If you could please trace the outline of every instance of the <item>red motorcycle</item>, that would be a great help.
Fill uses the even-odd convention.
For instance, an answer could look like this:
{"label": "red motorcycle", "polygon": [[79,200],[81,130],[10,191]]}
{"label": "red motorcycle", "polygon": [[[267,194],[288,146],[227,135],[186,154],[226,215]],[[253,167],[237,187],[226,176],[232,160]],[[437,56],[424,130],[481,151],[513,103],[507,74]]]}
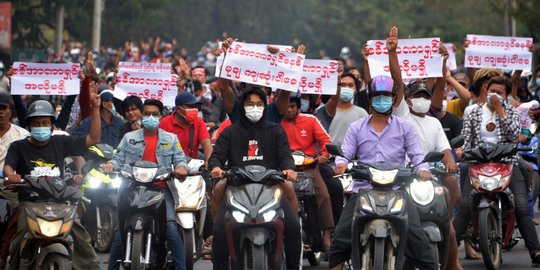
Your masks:
{"label": "red motorcycle", "polygon": [[499,269],[501,261],[502,252],[502,248],[508,249],[513,247],[519,241],[514,233],[516,222],[514,210],[515,205],[512,191],[508,188],[510,184],[513,167],[513,163],[502,163],[501,160],[506,157],[513,157],[518,151],[517,144],[491,144],[487,143],[475,148],[464,152],[462,159],[470,164],[469,171],[469,177],[473,190],[471,193],[471,202],[473,218],[472,222],[478,237],[478,242],[486,268],[489,269]]}

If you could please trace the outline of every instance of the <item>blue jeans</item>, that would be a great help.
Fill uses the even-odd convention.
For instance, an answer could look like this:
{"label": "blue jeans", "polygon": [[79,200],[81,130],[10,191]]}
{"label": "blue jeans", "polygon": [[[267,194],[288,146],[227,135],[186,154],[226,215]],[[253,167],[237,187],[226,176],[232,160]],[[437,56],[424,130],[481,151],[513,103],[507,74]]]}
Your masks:
{"label": "blue jeans", "polygon": [[[179,232],[176,222],[175,204],[171,192],[168,190],[164,190],[164,196],[166,207],[166,215],[167,219],[166,232],[168,247],[170,249],[175,269],[178,270],[185,270],[185,261],[183,244]],[[118,228],[116,228],[113,241],[111,246],[108,270],[118,270],[120,265],[118,260],[122,260],[122,243],[120,234]]]}

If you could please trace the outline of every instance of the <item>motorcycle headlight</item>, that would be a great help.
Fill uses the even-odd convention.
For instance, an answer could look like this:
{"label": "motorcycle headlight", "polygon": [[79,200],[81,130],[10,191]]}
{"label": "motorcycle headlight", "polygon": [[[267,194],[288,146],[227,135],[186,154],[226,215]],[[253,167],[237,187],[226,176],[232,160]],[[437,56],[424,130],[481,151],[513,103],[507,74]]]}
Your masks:
{"label": "motorcycle headlight", "polygon": [[102,182],[102,180],[97,177],[91,176],[90,176],[86,179],[87,187],[92,189],[99,188]]}
{"label": "motorcycle headlight", "polygon": [[371,212],[373,212],[373,210],[372,206],[371,206],[369,201],[366,197],[362,196],[360,198],[360,205],[362,209]]}
{"label": "motorcycle headlight", "polygon": [[121,184],[121,178],[120,180],[119,176],[117,176],[112,179],[111,180],[111,186],[114,188],[119,188]]}
{"label": "motorcycle headlight", "polygon": [[265,222],[269,222],[272,221],[276,214],[276,211],[274,210],[270,210],[263,214],[263,217]]}
{"label": "motorcycle headlight", "polygon": [[136,181],[143,183],[148,183],[152,181],[158,169],[159,168],[147,168],[133,167],[133,175]]}
{"label": "motorcycle headlight", "polygon": [[479,179],[482,189],[489,190],[487,191],[492,191],[498,188],[499,188],[499,182],[501,178],[501,177],[500,173],[499,175],[489,177],[481,175],[480,174]]}
{"label": "motorcycle headlight", "polygon": [[239,211],[232,211],[232,215],[234,219],[238,222],[242,222],[243,223],[245,219],[245,214]]}
{"label": "motorcycle headlight", "polygon": [[[229,203],[234,207],[236,208],[245,214],[249,214],[249,211],[242,205],[235,200],[234,197],[230,197]],[[235,212],[234,210],[233,213]]]}
{"label": "motorcycle headlight", "polygon": [[499,182],[499,187],[504,188],[508,185],[510,179],[510,175],[509,175],[505,177],[502,177],[500,181]]}
{"label": "motorcycle headlight", "polygon": [[392,213],[401,212],[403,208],[404,204],[404,202],[403,198],[400,198],[395,201],[393,206],[390,211],[390,213]]}
{"label": "motorcycle headlight", "polygon": [[415,179],[414,179],[410,186],[410,190],[411,196],[415,202],[422,205],[426,205],[428,204],[433,200],[435,191],[433,185],[431,181],[419,181]]}
{"label": "motorcycle headlight", "polygon": [[281,197],[281,189],[276,189],[274,193],[273,199],[265,205],[259,209],[258,213],[264,213],[265,211],[278,204]]}
{"label": "motorcycle headlight", "polygon": [[372,178],[372,182],[383,185],[387,185],[393,183],[396,176],[399,170],[397,169],[387,171],[379,170],[370,167],[369,170]]}
{"label": "motorcycle headlight", "polygon": [[37,219],[38,226],[41,234],[48,237],[54,237],[58,235],[62,226],[63,222],[61,219],[52,221],[48,221],[44,219],[38,218]]}
{"label": "motorcycle headlight", "polygon": [[304,164],[305,156],[301,155],[292,155],[295,165],[295,166],[299,166]]}

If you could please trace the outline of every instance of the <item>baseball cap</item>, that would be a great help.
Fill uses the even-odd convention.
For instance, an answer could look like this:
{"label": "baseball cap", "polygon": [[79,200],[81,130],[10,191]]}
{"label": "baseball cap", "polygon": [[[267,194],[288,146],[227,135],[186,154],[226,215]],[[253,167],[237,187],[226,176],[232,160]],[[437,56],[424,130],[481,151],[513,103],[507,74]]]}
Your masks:
{"label": "baseball cap", "polygon": [[176,96],[175,103],[176,106],[187,105],[193,105],[199,103],[193,94],[188,92],[184,92]]}
{"label": "baseball cap", "polygon": [[107,101],[113,99],[114,96],[112,91],[108,90],[103,90],[102,92],[101,90],[100,97],[102,101]]}
{"label": "baseball cap", "polygon": [[7,94],[0,94],[0,106],[4,106],[8,108],[11,108],[12,101],[11,96],[10,96]]}
{"label": "baseball cap", "polygon": [[431,98],[431,92],[429,88],[425,82],[423,81],[414,81],[408,85],[407,88],[406,95],[404,96],[408,97],[413,96],[419,93],[424,92],[428,94]]}

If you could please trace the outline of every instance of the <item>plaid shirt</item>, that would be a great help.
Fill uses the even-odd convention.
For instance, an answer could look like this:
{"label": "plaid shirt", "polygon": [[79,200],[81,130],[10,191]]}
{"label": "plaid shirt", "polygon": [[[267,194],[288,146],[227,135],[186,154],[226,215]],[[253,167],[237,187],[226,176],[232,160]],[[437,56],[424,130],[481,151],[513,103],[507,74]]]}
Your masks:
{"label": "plaid shirt", "polygon": [[[520,133],[520,119],[518,111],[506,103],[503,103],[503,107],[505,112],[505,117],[502,118],[496,117],[497,137],[498,143],[516,143],[517,140]],[[472,110],[468,116],[464,119],[464,123],[462,131],[462,135],[465,142],[463,148],[464,150],[471,149],[483,144],[484,140],[481,136],[481,129],[484,105],[482,104]],[[502,159],[503,162],[517,162],[517,156]]]}

